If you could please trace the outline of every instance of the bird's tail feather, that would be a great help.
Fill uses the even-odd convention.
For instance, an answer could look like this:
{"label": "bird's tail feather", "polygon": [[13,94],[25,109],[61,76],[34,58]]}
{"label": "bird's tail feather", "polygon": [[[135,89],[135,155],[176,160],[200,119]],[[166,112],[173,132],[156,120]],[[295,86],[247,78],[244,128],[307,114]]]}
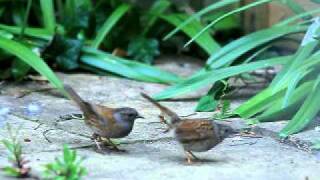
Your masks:
{"label": "bird's tail feather", "polygon": [[94,110],[92,109],[91,105],[82,99],[75,91],[72,87],[68,85],[64,85],[64,88],[67,92],[70,98],[79,106],[81,110],[84,114],[85,116],[88,115],[92,115],[96,114]]}
{"label": "bird's tail feather", "polygon": [[143,97],[159,108],[163,114],[165,114],[170,117],[172,125],[173,124],[177,122],[180,121],[180,117],[174,112],[172,111],[168,108],[164,106],[157,102],[149,96],[147,94],[143,93],[141,93],[142,98]]}

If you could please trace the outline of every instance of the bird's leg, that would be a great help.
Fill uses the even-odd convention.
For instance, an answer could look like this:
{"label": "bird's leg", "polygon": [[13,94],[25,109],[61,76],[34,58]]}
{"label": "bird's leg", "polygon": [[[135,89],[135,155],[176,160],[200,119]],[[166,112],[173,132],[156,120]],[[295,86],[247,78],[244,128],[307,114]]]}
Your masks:
{"label": "bird's leg", "polygon": [[162,114],[161,114],[158,116],[160,120],[160,123],[162,123],[166,125],[167,127],[164,131],[163,133],[166,133],[170,131],[170,129],[172,129],[171,123],[170,125],[168,122],[167,122]]}
{"label": "bird's leg", "polygon": [[188,151],[188,152],[194,159],[199,160],[199,158],[194,155],[191,151]]}
{"label": "bird's leg", "polygon": [[101,143],[101,138],[98,134],[94,133],[93,132],[92,139],[95,143],[98,150],[98,151],[102,151],[102,149],[99,143],[100,141]]}
{"label": "bird's leg", "polygon": [[113,142],[112,141],[111,139],[107,138],[106,137],[106,142],[109,146],[110,144],[114,150],[121,152],[126,151],[124,150],[119,149],[117,145]]}
{"label": "bird's leg", "polygon": [[192,164],[193,162],[192,161],[192,157],[188,151],[185,151],[186,156],[187,158],[187,162],[188,164]]}
{"label": "bird's leg", "polygon": [[192,164],[193,163],[192,158],[196,160],[199,160],[199,158],[198,158],[190,151],[185,151],[187,158],[187,162],[188,164]]}

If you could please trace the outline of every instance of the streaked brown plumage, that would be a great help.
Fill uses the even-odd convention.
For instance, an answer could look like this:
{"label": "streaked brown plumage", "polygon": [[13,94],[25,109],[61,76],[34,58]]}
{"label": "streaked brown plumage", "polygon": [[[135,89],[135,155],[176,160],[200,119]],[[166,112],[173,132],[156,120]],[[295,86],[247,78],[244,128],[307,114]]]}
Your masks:
{"label": "streaked brown plumage", "polygon": [[69,96],[79,107],[83,113],[86,125],[87,125],[91,128],[93,132],[93,136],[98,148],[101,149],[97,142],[101,137],[106,138],[109,144],[113,146],[117,149],[116,145],[111,142],[110,138],[121,138],[126,136],[130,133],[132,129],[134,124],[134,120],[138,118],[142,118],[135,109],[126,107],[120,108],[112,108],[105,106],[94,104],[89,103],[85,101],[74,91],[72,87],[68,85],[64,85],[64,89],[68,92]]}
{"label": "streaked brown plumage", "polygon": [[[177,140],[183,147],[187,156],[188,163],[192,163],[192,157],[196,159],[198,158],[191,151],[198,152],[203,152],[209,150],[221,142],[225,138],[231,134],[236,132],[230,127],[226,125],[214,122],[213,120],[204,119],[200,118],[190,119],[182,119],[175,113],[166,107],[157,102],[147,95],[148,94],[141,93],[141,95],[152,103],[160,109],[161,113],[162,122],[168,124],[170,128],[174,129],[175,137]],[[168,118],[169,122],[165,119],[165,115]]]}

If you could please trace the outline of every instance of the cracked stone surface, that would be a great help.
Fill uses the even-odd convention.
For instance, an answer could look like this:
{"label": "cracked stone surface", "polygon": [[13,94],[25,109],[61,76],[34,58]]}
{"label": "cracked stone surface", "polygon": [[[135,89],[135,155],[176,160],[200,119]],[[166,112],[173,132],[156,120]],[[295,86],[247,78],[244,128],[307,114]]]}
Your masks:
{"label": "cracked stone surface", "polygon": [[[284,122],[258,124],[256,130],[261,136],[260,138],[238,137],[229,138],[210,151],[196,154],[203,160],[190,166],[186,165],[182,149],[172,137],[172,133],[162,133],[166,129],[158,120],[159,111],[138,95],[142,91],[150,94],[154,94],[164,89],[167,85],[140,82],[116,77],[107,76],[103,77],[90,74],[67,74],[57,73],[61,79],[75,88],[83,98],[89,101],[106,105],[113,107],[128,106],[136,108],[147,119],[138,119],[131,134],[127,137],[119,140],[121,148],[128,151],[124,153],[110,152],[103,154],[96,153],[93,144],[90,139],[90,131],[84,124],[82,120],[73,119],[68,121],[61,121],[60,116],[72,113],[80,113],[79,109],[70,101],[62,97],[55,91],[31,93],[21,98],[15,98],[20,92],[27,89],[37,89],[47,87],[47,85],[39,82],[27,82],[16,84],[8,84],[1,89],[0,102],[0,107],[9,107],[11,112],[7,119],[13,127],[20,129],[20,139],[23,145],[24,154],[28,159],[35,174],[41,174],[44,164],[53,161],[55,157],[60,156],[63,143],[77,150],[79,155],[85,157],[83,165],[87,167],[89,174],[83,179],[220,179],[224,180],[237,179],[257,179],[261,180],[278,179],[303,180],[307,178],[311,180],[319,178],[320,159],[315,156],[316,152],[309,151],[311,142],[320,138],[320,132],[314,129],[319,126],[318,121],[304,132],[294,135],[286,142],[279,142],[276,137],[276,132],[284,126]],[[157,66],[161,68],[186,76],[200,68],[202,64],[194,64],[195,60],[183,57],[174,60],[170,57],[164,57]],[[167,106],[173,109],[180,115],[188,115],[192,113],[196,104],[196,98],[205,92],[206,88],[183,97],[183,100],[161,102]],[[42,109],[36,114],[28,114],[26,108],[29,104],[36,102]],[[234,119],[229,123],[235,128],[243,128],[247,126],[241,119]],[[0,166],[7,165],[5,149],[0,145]],[[198,113],[190,117],[210,117],[213,113]],[[232,107],[239,105],[244,99],[234,99]],[[1,137],[7,137],[7,131],[1,127],[0,132]],[[4,175],[0,173],[0,179],[8,179]],[[308,147],[299,149],[299,145]],[[256,92],[256,89],[250,92]]]}

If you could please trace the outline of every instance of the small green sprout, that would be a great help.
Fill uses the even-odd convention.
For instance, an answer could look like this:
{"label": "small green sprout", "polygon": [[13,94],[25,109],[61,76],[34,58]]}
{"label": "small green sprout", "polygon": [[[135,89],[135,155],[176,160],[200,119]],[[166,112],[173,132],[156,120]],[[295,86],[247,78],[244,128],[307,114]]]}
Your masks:
{"label": "small green sprout", "polygon": [[83,159],[78,157],[76,152],[75,150],[71,150],[67,145],[64,145],[63,150],[63,158],[56,158],[56,160],[52,163],[50,163],[45,166],[45,170],[44,173],[45,179],[64,180],[77,180],[81,179],[81,177],[87,174],[85,168],[79,165],[82,163]]}
{"label": "small green sprout", "polygon": [[213,117],[214,119],[221,120],[229,117],[233,115],[231,111],[231,104],[230,100],[221,100],[219,106],[220,106],[220,110],[219,112],[214,114]]}
{"label": "small green sprout", "polygon": [[31,168],[26,166],[27,162],[22,155],[22,146],[17,137],[18,137],[18,130],[14,132],[9,124],[7,124],[7,128],[9,136],[9,137],[10,138],[1,140],[1,143],[4,145],[8,152],[8,159],[12,164],[12,166],[6,166],[0,169],[6,174],[6,175],[19,178],[26,178],[31,177],[30,172]]}

